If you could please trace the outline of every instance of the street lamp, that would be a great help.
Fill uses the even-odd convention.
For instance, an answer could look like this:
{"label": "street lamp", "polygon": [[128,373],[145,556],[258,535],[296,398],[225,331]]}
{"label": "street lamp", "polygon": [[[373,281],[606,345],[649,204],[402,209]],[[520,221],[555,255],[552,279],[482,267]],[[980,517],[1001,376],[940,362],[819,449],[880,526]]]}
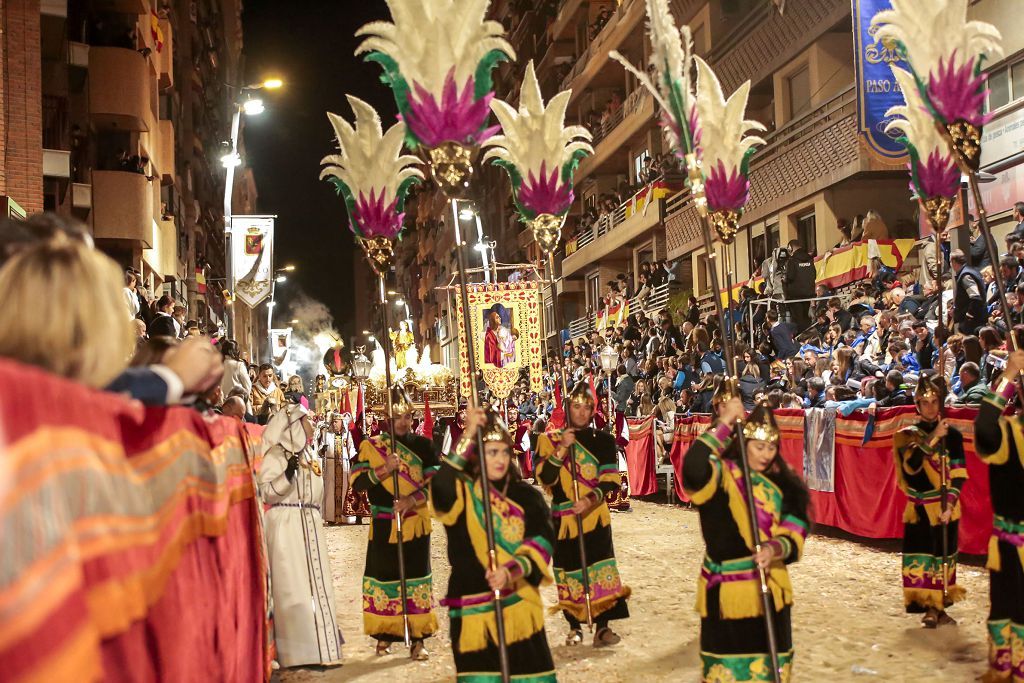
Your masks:
{"label": "street lamp", "polygon": [[362,417],[363,422],[362,426],[364,433],[366,429],[365,402],[365,385],[366,381],[369,377],[372,367],[372,363],[363,352],[365,347],[360,346],[356,348],[356,354],[352,361],[353,377],[360,387],[360,391],[364,397],[364,405]]}
{"label": "street lamp", "polygon": [[[242,86],[238,89],[240,95],[244,93],[245,99],[236,98],[233,102],[233,112],[230,133],[230,147],[228,152],[220,158],[226,170],[225,180],[223,217],[225,234],[225,270],[226,288],[233,300],[234,288],[234,279],[231,246],[232,217],[233,213],[232,202],[235,169],[242,163],[238,148],[241,115],[243,112],[248,116],[260,115],[265,109],[262,99],[251,96],[252,92],[263,89],[274,90],[283,86],[283,81],[279,78],[273,77],[261,82]],[[227,336],[235,335],[233,302],[226,309],[226,318]]]}
{"label": "street lamp", "polygon": [[604,346],[599,355],[602,370],[606,373],[607,383],[608,419],[609,430],[614,436],[615,430],[615,415],[612,403],[612,393],[611,376],[618,364],[619,355],[612,346],[609,344]]}
{"label": "street lamp", "polygon": [[287,281],[287,276],[283,275],[280,275],[276,276],[275,281],[278,283],[283,283]]}

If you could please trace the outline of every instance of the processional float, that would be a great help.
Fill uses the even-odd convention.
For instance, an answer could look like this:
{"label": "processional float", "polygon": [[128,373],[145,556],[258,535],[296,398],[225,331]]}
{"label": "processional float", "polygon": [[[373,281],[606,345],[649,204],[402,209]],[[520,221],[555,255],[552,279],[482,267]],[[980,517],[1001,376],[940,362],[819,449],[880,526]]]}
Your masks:
{"label": "processional float", "polygon": [[[978,213],[981,230],[993,269],[1002,317],[1013,349],[1019,349],[1005,295],[1005,286],[999,266],[999,255],[990,228],[979,185],[982,128],[992,117],[984,112],[986,76],[981,70],[984,59],[1002,55],[1000,32],[991,24],[967,20],[967,0],[893,0],[892,9],[877,13],[872,21],[879,39],[893,43],[910,70],[890,65],[906,104],[891,108],[885,115],[897,117],[886,126],[886,132],[896,134],[908,151],[911,188],[927,216],[935,237],[937,261],[939,265],[939,326],[945,325],[942,301],[942,271],[945,259],[941,249],[941,235],[945,230],[961,184],[961,175],[965,177]],[[949,570],[948,523],[945,519],[949,481],[949,460],[944,439],[940,457],[940,482],[942,521],[942,593],[946,602]],[[1017,377],[1018,394],[1024,402],[1024,386]],[[944,352],[940,356],[940,372],[944,376]],[[967,205],[960,207],[966,227]]]}

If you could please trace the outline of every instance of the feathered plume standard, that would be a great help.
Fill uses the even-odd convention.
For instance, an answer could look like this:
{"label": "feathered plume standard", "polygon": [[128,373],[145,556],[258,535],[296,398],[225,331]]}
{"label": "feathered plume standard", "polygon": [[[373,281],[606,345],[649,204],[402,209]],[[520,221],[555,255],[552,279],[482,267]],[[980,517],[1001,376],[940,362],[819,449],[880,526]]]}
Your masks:
{"label": "feathered plume standard", "polygon": [[960,173],[948,145],[936,128],[932,116],[921,97],[912,74],[897,66],[892,66],[892,71],[903,93],[906,104],[892,107],[886,112],[886,116],[897,116],[886,126],[885,133],[899,132],[899,141],[907,148],[910,159],[909,166],[912,190],[916,193],[926,210],[933,228],[937,232],[945,228],[953,202],[960,186]]}
{"label": "feathered plume standard", "polygon": [[509,173],[513,188],[513,197],[520,216],[526,223],[543,214],[561,217],[567,212],[573,200],[573,174],[580,160],[592,152],[590,131],[581,126],[563,126],[571,91],[563,91],[554,96],[545,107],[532,60],[526,68],[518,110],[502,100],[491,101],[491,108],[502,127],[502,134],[493,136],[482,142],[486,150],[484,161],[491,160]]}
{"label": "feathered plume standard", "polygon": [[373,241],[381,247],[398,236],[403,226],[404,202],[410,187],[425,177],[417,165],[421,162],[416,156],[401,154],[406,132],[406,125],[399,121],[384,133],[379,115],[370,105],[350,94],[347,98],[355,115],[355,126],[336,114],[328,113],[328,117],[335,131],[340,153],[326,156],[320,163],[326,165],[320,175],[321,179],[327,178],[344,198],[349,215],[351,231],[358,237],[365,248]]}
{"label": "feathered plume standard", "polygon": [[446,142],[474,146],[494,132],[486,128],[493,91],[491,71],[501,61],[514,58],[513,48],[503,37],[503,28],[499,22],[484,20],[489,0],[386,0],[394,22],[381,21],[368,23],[356,32],[356,36],[367,36],[355,53],[369,53],[366,60],[378,62],[385,70],[381,80],[393,90],[401,118],[407,123],[411,147],[434,148]]}
{"label": "feathered plume standard", "polygon": [[662,125],[674,152],[681,158],[693,153],[700,138],[689,75],[692,61],[692,39],[688,26],[677,28],[670,12],[668,0],[646,0],[646,9],[648,17],[648,30],[652,47],[650,62],[656,73],[655,82],[641,69],[636,68],[622,55],[616,51],[610,51],[609,56],[622,64],[654,97],[662,110]]}
{"label": "feathered plume standard", "polygon": [[921,100],[931,114],[950,134],[958,155],[969,168],[977,170],[980,160],[980,141],[982,127],[991,117],[983,113],[985,94],[985,76],[982,72],[982,61],[988,56],[997,57],[1002,54],[1000,33],[993,25],[984,22],[967,20],[968,0],[892,0],[893,9],[880,12],[872,19],[872,27],[877,27],[877,38],[895,42],[908,64]]}
{"label": "feathered plume standard", "polygon": [[740,86],[729,98],[725,98],[719,80],[705,61],[699,57],[694,57],[698,71],[696,105],[697,117],[702,129],[699,151],[705,176],[705,187],[708,209],[713,213],[741,213],[749,197],[749,161],[757,145],[764,145],[765,141],[759,137],[746,135],[750,130],[764,131],[765,127],[760,122],[744,119],[750,88],[749,80]]}

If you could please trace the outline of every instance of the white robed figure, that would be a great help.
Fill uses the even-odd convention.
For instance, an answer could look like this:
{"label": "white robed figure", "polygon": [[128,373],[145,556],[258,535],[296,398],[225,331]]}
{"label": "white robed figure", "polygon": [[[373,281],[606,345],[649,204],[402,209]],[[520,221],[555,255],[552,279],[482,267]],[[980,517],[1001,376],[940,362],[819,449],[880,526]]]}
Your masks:
{"label": "white robed figure", "polygon": [[319,460],[307,444],[313,433],[307,410],[300,405],[288,403],[271,418],[264,432],[262,441],[264,456],[258,475],[259,492],[269,508],[265,516],[266,537],[270,561],[277,659],[282,667],[341,664],[342,638],[335,616],[333,582],[326,541],[322,534],[323,522],[320,511],[324,488]]}

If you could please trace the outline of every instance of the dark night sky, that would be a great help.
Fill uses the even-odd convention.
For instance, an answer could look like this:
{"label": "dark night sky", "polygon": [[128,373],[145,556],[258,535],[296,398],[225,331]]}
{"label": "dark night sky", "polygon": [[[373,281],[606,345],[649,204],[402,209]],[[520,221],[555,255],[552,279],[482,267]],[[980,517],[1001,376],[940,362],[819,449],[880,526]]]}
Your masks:
{"label": "dark night sky", "polygon": [[[333,131],[324,112],[333,111],[350,120],[352,116],[344,94],[354,94],[377,108],[386,127],[395,120],[396,109],[390,92],[379,80],[380,68],[355,57],[355,30],[366,22],[389,18],[384,0],[245,0],[243,18],[245,65],[249,83],[276,74],[285,81],[285,88],[265,95],[266,112],[246,122],[247,159],[254,169],[259,194],[258,212],[277,215],[276,264],[296,263],[295,279],[307,295],[326,304],[334,315],[337,327],[344,333],[352,314],[352,239],[342,201],[326,181],[318,181],[320,159],[335,150]],[[295,284],[278,285],[277,298],[286,304]]]}

